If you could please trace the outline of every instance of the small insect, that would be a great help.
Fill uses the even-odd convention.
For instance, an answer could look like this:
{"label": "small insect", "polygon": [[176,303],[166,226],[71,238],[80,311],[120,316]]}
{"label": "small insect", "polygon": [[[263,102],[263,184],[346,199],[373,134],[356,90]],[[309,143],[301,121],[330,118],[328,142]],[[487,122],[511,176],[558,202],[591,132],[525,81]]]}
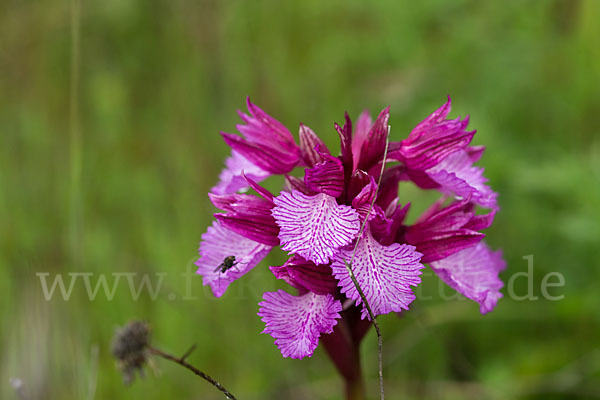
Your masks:
{"label": "small insect", "polygon": [[216,267],[214,271],[215,273],[219,271],[222,273],[224,273],[238,264],[238,262],[236,262],[236,257],[233,255],[224,258],[223,262],[218,266]]}

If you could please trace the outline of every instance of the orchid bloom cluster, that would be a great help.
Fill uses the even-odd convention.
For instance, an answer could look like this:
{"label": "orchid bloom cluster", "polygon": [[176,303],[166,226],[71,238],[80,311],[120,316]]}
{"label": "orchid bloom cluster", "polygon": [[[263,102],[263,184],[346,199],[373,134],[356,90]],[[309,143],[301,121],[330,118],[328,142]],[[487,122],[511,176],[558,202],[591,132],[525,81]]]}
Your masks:
{"label": "orchid bloom cluster", "polygon": [[[503,284],[497,275],[505,266],[500,251],[494,252],[484,243],[482,230],[490,226],[498,209],[496,195],[486,183],[482,168],[474,166],[485,148],[469,146],[475,131],[467,131],[468,118],[447,119],[451,106],[449,97],[445,104],[416,126],[404,140],[388,142],[389,107],[383,110],[373,122],[368,113],[363,111],[354,125],[346,113],[344,126],[335,124],[341,143],[340,156],[334,156],[321,139],[307,126],[300,124],[298,145],[287,128],[247,99],[248,114],[238,112],[244,124],[236,125],[240,135],[221,133],[232,152],[217,184],[209,194],[212,203],[223,212],[214,214],[216,220],[203,235],[199,250],[198,272],[217,297],[222,296],[229,284],[249,272],[276,246],[289,253],[289,258],[283,265],[269,267],[275,277],[297,289],[295,296],[283,290],[264,293],[258,314],[266,325],[264,332],[270,334],[284,357],[301,358],[312,355],[322,334],[332,333],[343,309],[359,307],[362,320],[371,318],[345,266],[349,263],[374,316],[407,310],[415,298],[412,287],[421,283],[420,275],[425,263],[447,284],[466,297],[479,303],[481,313],[491,312],[500,297]],[[442,197],[411,225],[404,223],[410,205],[399,194],[399,183],[411,180],[417,187],[439,191]],[[286,188],[275,196],[257,183],[272,175],[284,175]],[[235,255],[235,266],[223,266],[224,259]],[[290,174],[296,168],[304,169],[303,179]],[[487,209],[487,213],[476,213],[476,207]],[[257,195],[243,193],[253,188]]]}

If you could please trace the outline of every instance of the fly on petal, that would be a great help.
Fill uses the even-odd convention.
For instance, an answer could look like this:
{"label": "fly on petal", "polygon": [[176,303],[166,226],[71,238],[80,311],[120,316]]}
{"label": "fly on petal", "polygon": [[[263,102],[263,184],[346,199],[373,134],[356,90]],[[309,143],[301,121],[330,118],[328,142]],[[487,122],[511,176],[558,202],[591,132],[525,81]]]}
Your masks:
{"label": "fly on petal", "polygon": [[[210,286],[215,296],[219,297],[223,295],[230,283],[244,275],[258,264],[270,251],[272,247],[248,239],[223,227],[218,221],[215,221],[202,236],[202,240],[199,250],[200,257],[195,263],[198,267],[197,273],[203,276],[203,284]],[[224,272],[216,268],[222,264],[225,258],[231,256],[235,256],[235,265]]]}

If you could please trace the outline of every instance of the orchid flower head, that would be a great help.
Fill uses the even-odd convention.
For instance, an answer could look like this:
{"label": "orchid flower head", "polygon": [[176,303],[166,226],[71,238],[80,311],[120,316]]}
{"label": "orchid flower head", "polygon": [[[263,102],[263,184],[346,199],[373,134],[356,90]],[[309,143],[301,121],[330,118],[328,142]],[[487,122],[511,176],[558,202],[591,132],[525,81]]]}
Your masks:
{"label": "orchid flower head", "polygon": [[[369,304],[374,316],[409,310],[415,298],[414,287],[420,284],[424,263],[428,263],[443,282],[479,304],[481,313],[492,311],[501,295],[502,282],[497,275],[505,268],[500,251],[493,252],[482,240],[498,209],[497,195],[487,184],[482,168],[474,165],[482,155],[483,147],[470,145],[475,132],[467,130],[469,118],[448,119],[452,104],[447,102],[416,126],[403,141],[390,141],[390,107],[385,107],[374,120],[365,110],[354,125],[346,112],[343,124],[333,124],[340,138],[340,151],[335,155],[309,126],[299,124],[298,144],[288,128],[247,99],[248,113],[238,112],[243,123],[236,126],[239,134],[221,133],[232,152],[208,197],[220,211],[214,214],[215,220],[202,237],[199,250],[198,272],[217,297],[222,296],[230,284],[255,268],[273,248],[278,247],[290,256],[284,264],[269,267],[275,277],[289,284],[290,291],[265,292],[257,313],[265,324],[264,333],[270,334],[284,357],[301,358],[313,355],[321,335],[332,333],[348,307],[357,307],[363,320],[371,319],[363,300]],[[441,198],[413,223],[405,223],[410,204],[398,189],[405,182],[411,182],[421,189],[438,191]],[[258,183],[272,175],[283,175],[286,185],[279,193],[271,193]],[[214,269],[232,255],[239,263],[238,268]],[[363,299],[347,272],[349,264],[364,295]],[[244,193],[252,188],[256,194]]]}

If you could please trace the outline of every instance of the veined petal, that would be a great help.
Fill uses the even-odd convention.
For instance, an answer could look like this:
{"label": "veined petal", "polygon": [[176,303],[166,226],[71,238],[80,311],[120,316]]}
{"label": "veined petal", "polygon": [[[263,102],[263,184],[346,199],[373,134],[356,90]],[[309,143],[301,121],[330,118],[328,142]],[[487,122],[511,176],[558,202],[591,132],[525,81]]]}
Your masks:
{"label": "veined petal", "polygon": [[280,228],[279,237],[282,244],[282,249],[299,255],[318,264],[327,264],[338,249],[348,244],[354,239],[360,228],[358,212],[346,205],[338,205],[334,197],[322,193],[312,196],[305,195],[297,190],[290,193],[284,192],[274,199],[275,205],[272,214]]}
{"label": "veined petal", "polygon": [[272,203],[272,199],[274,198],[273,194],[269,192],[269,191],[258,184],[258,182],[253,179],[243,172],[242,173],[243,178],[247,181],[248,185],[258,193],[263,199],[267,200]]}
{"label": "veined petal", "polygon": [[311,356],[318,345],[318,339],[322,333],[331,333],[337,322],[342,306],[339,300],[335,300],[332,295],[319,295],[309,292],[301,296],[293,296],[282,290],[275,292],[268,292],[264,293],[258,314],[266,325],[262,333],[270,334],[275,339],[275,343],[284,357],[300,359],[306,356]]}
{"label": "veined petal", "polygon": [[485,150],[485,146],[480,145],[478,146],[468,146],[466,150],[468,155],[470,159],[473,163],[479,161]]}
{"label": "veined petal", "polygon": [[289,191],[297,190],[307,195],[312,195],[317,194],[309,189],[307,187],[303,179],[290,175],[285,174],[285,179],[286,189]]}
{"label": "veined petal", "polygon": [[459,198],[466,198],[470,196],[473,202],[487,208],[498,209],[496,200],[497,194],[489,187],[484,183],[488,181],[483,175],[483,168],[474,167],[470,158],[466,151],[462,150],[452,154],[447,157],[437,165],[425,171],[429,177],[440,185],[439,190],[443,193],[449,195],[453,195]]}
{"label": "veined petal", "polygon": [[445,120],[451,110],[451,100],[448,95],[447,102],[418,124],[416,126],[413,131],[421,131],[429,127],[441,122]]}
{"label": "veined petal", "polygon": [[468,117],[464,119],[457,118],[453,120],[445,120],[452,106],[448,96],[448,101],[441,107],[415,127],[411,132],[408,138],[398,143],[392,143],[389,155],[391,159],[402,161],[410,170],[423,171],[436,165],[455,151],[466,149],[476,131],[465,131],[469,121]]}
{"label": "veined petal", "polygon": [[435,166],[449,155],[458,150],[464,150],[471,141],[476,131],[464,131],[468,123],[468,117],[463,120],[457,119],[443,122],[437,126],[433,127],[422,137],[418,140],[412,143],[403,143],[400,153],[403,154],[401,158],[409,168],[419,170],[424,170]]}
{"label": "veined petal", "polygon": [[345,122],[342,128],[335,122],[334,126],[340,137],[340,145],[341,157],[345,170],[345,174],[349,176],[352,172],[352,157],[353,159],[352,150],[352,123],[350,118],[347,112],[345,114]]}
{"label": "veined petal", "polygon": [[273,174],[283,174],[292,170],[296,165],[299,159],[297,154],[287,152],[285,149],[278,149],[262,144],[258,144],[252,143],[236,135],[223,132],[221,134],[227,144],[235,151],[240,153],[244,157],[263,170]]}
{"label": "veined petal", "polygon": [[480,312],[484,314],[492,310],[501,296],[500,290],[503,286],[503,282],[499,279],[498,274],[507,267],[500,251],[493,252],[485,243],[481,242],[479,244],[461,251],[441,260],[429,263],[431,267],[444,282],[468,298],[480,303]]}
{"label": "veined petal", "polygon": [[[269,252],[272,247],[248,239],[223,227],[218,221],[214,221],[213,223],[202,236],[202,240],[199,250],[200,257],[195,263],[198,267],[197,273],[203,276],[203,284],[210,286],[215,296],[220,297],[225,291],[230,283],[244,275],[260,262]],[[216,270],[228,256],[236,256],[236,264],[224,272]]]}
{"label": "veined petal", "polygon": [[403,207],[399,204],[397,199],[390,204],[385,212],[381,214],[375,212],[375,218],[369,222],[369,226],[373,235],[380,244],[384,245],[390,245],[396,241],[396,238],[410,207],[410,203],[408,203]]}
{"label": "veined petal", "polygon": [[248,239],[270,246],[275,246],[279,245],[277,225],[272,220],[271,215],[258,216],[260,215],[240,214],[237,213],[223,214],[218,213],[213,216],[226,228],[239,234]]}
{"label": "veined petal", "polygon": [[224,194],[229,194],[247,190],[249,185],[242,175],[242,171],[250,178],[257,182],[261,181],[268,177],[270,173],[253,164],[236,151],[232,151],[232,155],[225,160],[225,164],[226,168],[222,170],[219,176],[219,182],[210,191],[213,193],[221,195]]}
{"label": "veined petal", "polygon": [[365,171],[359,170],[355,170],[350,177],[350,179],[346,189],[347,193],[346,195],[348,199],[354,199],[362,191],[364,187],[370,183],[372,177],[368,175]]}
{"label": "veined petal", "polygon": [[[369,230],[366,230],[365,235],[360,239],[352,266],[353,272],[374,314],[379,315],[391,312],[399,312],[403,309],[408,309],[408,305],[416,298],[410,287],[418,285],[421,281],[419,276],[424,266],[420,263],[421,253],[415,251],[415,247],[405,244],[394,243],[389,246],[383,246],[374,239]],[[345,248],[337,254],[331,266],[334,276],[338,279],[341,290],[348,297],[356,300],[357,304],[361,304],[362,300],[346,269],[345,262],[351,263],[353,248]],[[362,318],[369,317],[367,310],[363,307]]]}
{"label": "veined petal", "polygon": [[404,168],[401,166],[394,166],[392,167],[386,168],[383,174],[376,202],[385,210],[398,196],[399,183],[404,175]]}
{"label": "veined petal", "polygon": [[222,210],[232,212],[239,212],[248,213],[252,215],[262,215],[269,214],[272,207],[273,203],[268,200],[253,195],[236,193],[224,195],[217,195],[209,192],[208,196],[214,206]]}
{"label": "veined petal", "polygon": [[[249,239],[271,246],[275,246],[279,244],[278,234],[279,229],[270,211],[274,205],[273,200],[246,194],[239,194],[219,195],[209,194],[209,197],[215,206],[228,212],[224,214],[220,213],[214,214],[215,218],[226,228],[235,232]],[[270,195],[266,190],[264,196]],[[257,187],[259,190],[263,188]]]}
{"label": "veined petal", "polygon": [[289,271],[286,265],[280,266],[270,266],[269,268],[276,278],[283,280],[288,284],[297,289],[300,295],[304,294],[309,291],[300,283],[295,280],[289,273]]}
{"label": "veined petal", "polygon": [[[360,152],[358,166],[359,169],[367,170],[380,160],[382,157],[384,152],[388,133],[389,106],[381,111],[371,128],[366,139],[363,143]],[[357,157],[354,154],[353,157]]]}
{"label": "veined petal", "polygon": [[334,197],[338,197],[342,194],[344,187],[344,172],[342,163],[338,158],[323,154],[322,156],[324,161],[315,164],[313,168],[307,169],[306,168],[304,180],[307,188],[315,192],[327,194]]}
{"label": "veined petal", "polygon": [[337,282],[333,275],[329,265],[317,265],[310,261],[306,260],[300,256],[294,255],[282,266],[270,267],[271,270],[277,278],[285,280],[287,283],[300,290],[307,290],[317,294],[335,294],[337,287]]}
{"label": "veined petal", "polygon": [[377,184],[372,176],[369,176],[369,181],[361,190],[352,200],[352,204],[353,208],[357,209],[359,213],[364,219],[364,217],[368,211],[369,207],[372,202],[377,190]]}
{"label": "veined petal", "polygon": [[320,139],[312,129],[300,123],[299,136],[301,156],[307,166],[311,167],[320,162],[324,161],[323,154],[329,155],[330,153],[324,142]]}
{"label": "veined petal", "polygon": [[365,141],[368,137],[369,131],[372,125],[372,120],[369,112],[365,109],[360,115],[357,121],[356,126],[356,130],[352,139],[353,170],[356,170],[358,167],[359,159],[361,152],[362,146]]}
{"label": "veined petal", "polygon": [[422,262],[427,263],[443,259],[466,248],[472,247],[483,239],[485,235],[476,230],[487,228],[493,220],[494,212],[486,215],[475,215],[473,211],[474,207],[469,198],[460,201],[456,201],[442,209],[443,199],[441,199],[422,215],[415,224],[407,227],[401,240],[415,246],[419,252],[423,253]]}
{"label": "veined petal", "polygon": [[299,149],[296,145],[293,137],[289,130],[284,125],[251,102],[248,96],[246,100],[248,110],[250,114],[250,116],[238,111],[240,118],[248,125],[237,125],[238,130],[251,142],[264,145],[270,147],[274,147],[284,150],[289,153],[299,155]]}

